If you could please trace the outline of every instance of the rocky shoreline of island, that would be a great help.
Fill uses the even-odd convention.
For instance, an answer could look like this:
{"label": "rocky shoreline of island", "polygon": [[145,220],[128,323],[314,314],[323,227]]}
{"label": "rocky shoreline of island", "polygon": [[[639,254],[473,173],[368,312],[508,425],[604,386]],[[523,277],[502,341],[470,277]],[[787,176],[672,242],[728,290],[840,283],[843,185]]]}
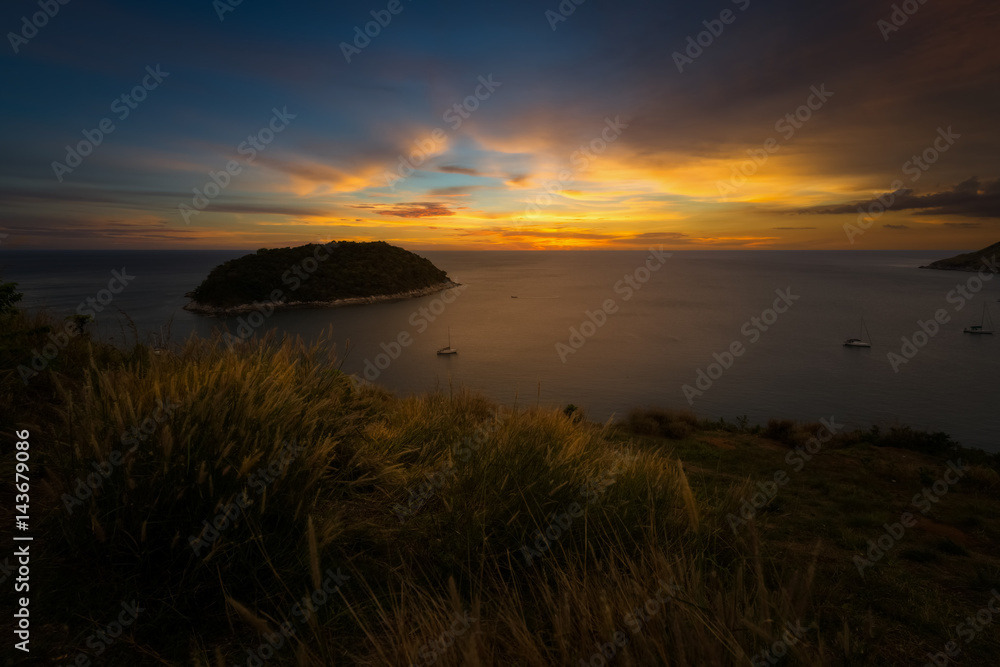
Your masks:
{"label": "rocky shoreline of island", "polygon": [[[193,300],[182,307],[185,310],[199,314],[219,316],[229,316],[243,314],[264,308],[279,310],[306,308],[326,308],[379,303],[397,301],[426,296],[462,285],[451,280],[424,287],[391,294],[344,298],[325,301],[283,301],[280,297],[272,301],[258,302],[233,306],[216,306],[200,303]],[[185,296],[193,299],[193,293],[189,292]]]}
{"label": "rocky shoreline of island", "polygon": [[933,262],[931,264],[918,267],[924,269],[929,269],[987,273],[1000,273],[1000,266],[997,262],[997,256],[1000,252],[1000,242],[977,251],[961,254]]}

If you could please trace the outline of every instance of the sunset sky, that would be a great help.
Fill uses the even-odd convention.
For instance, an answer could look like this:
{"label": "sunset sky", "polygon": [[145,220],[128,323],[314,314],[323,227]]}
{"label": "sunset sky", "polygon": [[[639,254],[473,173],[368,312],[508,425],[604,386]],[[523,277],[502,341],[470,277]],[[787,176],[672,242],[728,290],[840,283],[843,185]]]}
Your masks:
{"label": "sunset sky", "polygon": [[[445,2],[406,0],[359,2],[119,2],[71,0],[47,18],[36,0],[10,0],[0,12],[5,39],[2,69],[4,137],[0,163],[0,242],[7,248],[259,248],[328,240],[383,240],[412,249],[678,248],[865,249],[974,249],[996,242],[1000,233],[1000,6],[979,0],[909,0],[893,19],[893,3],[867,0],[815,3],[751,0],[703,2],[559,1]],[[889,209],[857,229],[859,210],[879,194]]]}

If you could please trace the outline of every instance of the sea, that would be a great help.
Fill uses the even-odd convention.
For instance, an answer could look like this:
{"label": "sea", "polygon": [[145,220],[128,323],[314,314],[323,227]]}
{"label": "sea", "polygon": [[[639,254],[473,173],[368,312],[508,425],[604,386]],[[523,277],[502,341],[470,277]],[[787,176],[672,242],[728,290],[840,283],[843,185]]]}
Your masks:
{"label": "sea", "polygon": [[[401,394],[472,389],[508,406],[578,407],[592,421],[622,419],[635,407],[688,409],[705,418],[765,424],[771,417],[813,422],[825,419],[850,429],[905,425],[918,429],[945,432],[964,445],[1000,452],[1000,335],[966,335],[962,329],[1000,312],[1000,279],[983,281],[974,273],[928,270],[918,267],[956,253],[917,251],[419,251],[463,287],[410,300],[333,308],[282,310],[239,318],[199,315],[183,310],[187,297],[215,266],[248,251],[199,250],[30,251],[0,250],[0,279],[18,282],[25,308],[45,310],[58,317],[99,306],[92,334],[120,345],[136,341],[177,345],[192,335],[207,336],[216,330],[261,336],[270,330],[334,346],[343,369]],[[844,347],[845,338],[870,339],[871,348]],[[435,354],[450,343],[457,355]]]}

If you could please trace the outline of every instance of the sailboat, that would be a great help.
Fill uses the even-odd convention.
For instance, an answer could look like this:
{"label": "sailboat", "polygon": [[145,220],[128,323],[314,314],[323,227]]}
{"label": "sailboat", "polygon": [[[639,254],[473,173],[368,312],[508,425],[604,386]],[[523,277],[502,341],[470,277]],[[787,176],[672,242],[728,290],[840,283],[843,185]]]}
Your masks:
{"label": "sailboat", "polygon": [[448,332],[448,346],[437,350],[437,355],[446,355],[457,354],[457,349],[452,347],[451,343],[450,332],[450,326]]}
{"label": "sailboat", "polygon": [[[867,330],[863,317],[862,319],[861,324],[861,334],[862,338],[849,338],[842,344],[847,347],[854,347],[869,348],[871,347],[870,338],[870,334]],[[868,335],[867,341],[864,339],[866,332]]]}
{"label": "sailboat", "polygon": [[[993,334],[993,324],[986,305],[984,302],[983,309],[983,314],[980,325],[973,325],[965,328],[963,333],[976,334]],[[989,327],[986,326],[987,321],[989,321]]]}

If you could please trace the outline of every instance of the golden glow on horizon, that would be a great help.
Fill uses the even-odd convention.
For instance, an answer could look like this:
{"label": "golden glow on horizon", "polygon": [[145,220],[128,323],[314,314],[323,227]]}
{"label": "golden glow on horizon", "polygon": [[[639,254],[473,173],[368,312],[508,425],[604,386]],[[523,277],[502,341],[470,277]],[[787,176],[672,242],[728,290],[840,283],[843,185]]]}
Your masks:
{"label": "golden glow on horizon", "polygon": [[[606,150],[583,163],[573,161],[574,147],[556,146],[545,129],[520,127],[517,135],[505,138],[462,132],[475,143],[465,159],[454,136],[437,140],[414,174],[387,187],[386,173],[396,173],[399,155],[414,147],[405,137],[432,137],[432,131],[422,127],[390,136],[398,156],[351,156],[351,167],[335,166],[332,158],[275,152],[260,154],[219,197],[182,227],[173,200],[158,213],[116,203],[105,205],[106,215],[91,215],[79,225],[115,247],[125,236],[162,247],[165,238],[182,247],[259,247],[311,241],[317,235],[344,240],[378,240],[424,248],[477,249],[626,249],[658,244],[679,249],[814,248],[981,247],[983,234],[979,220],[952,216],[917,216],[915,211],[889,211],[853,246],[842,227],[856,220],[856,214],[819,215],[806,209],[868,199],[887,190],[893,178],[832,175],[824,171],[804,146],[786,147],[756,165],[744,149],[718,150],[711,156],[652,151],[623,141],[609,143]],[[163,173],[178,172],[199,187],[207,181],[203,167],[173,153],[142,155],[139,162]]]}

